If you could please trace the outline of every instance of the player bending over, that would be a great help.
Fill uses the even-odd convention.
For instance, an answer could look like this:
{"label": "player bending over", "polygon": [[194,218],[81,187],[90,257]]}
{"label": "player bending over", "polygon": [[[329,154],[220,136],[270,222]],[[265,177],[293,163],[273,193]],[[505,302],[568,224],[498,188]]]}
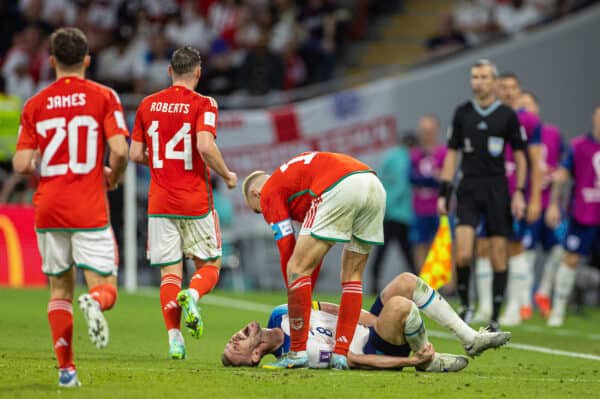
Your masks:
{"label": "player bending over", "polygon": [[[271,175],[261,171],[252,172],[244,181],[242,189],[247,207],[262,215],[272,228],[280,254],[281,270],[288,289],[288,303],[292,328],[290,352],[276,362],[276,366],[282,368],[296,368],[307,367],[306,342],[308,338],[312,296],[312,287],[316,280],[323,257],[336,242],[345,243],[341,264],[342,295],[331,364],[334,369],[348,369],[346,356],[360,313],[362,302],[362,276],[372,245],[382,245],[386,194],[381,183],[369,166],[347,155],[327,152],[307,152],[298,155],[282,165]],[[292,220],[303,223],[296,242]]]}
{"label": "player bending over", "polygon": [[[437,353],[430,342],[419,310],[439,324],[452,330],[461,342],[469,356],[477,356],[487,349],[500,347],[511,338],[511,332],[489,332],[483,328],[476,332],[463,321],[441,295],[420,278],[410,273],[402,273],[386,286],[377,298],[370,311],[362,310],[359,321],[348,352],[348,363],[351,368],[397,369],[412,366],[423,371],[459,371],[468,365],[467,358],[457,355]],[[235,333],[226,345],[222,357],[222,363],[226,366],[257,366],[264,355],[271,354],[280,359],[290,348],[290,329],[287,306],[283,304],[272,311],[267,328],[261,328],[256,320]],[[334,304],[314,302],[310,318],[309,337],[307,344],[308,365],[313,368],[329,368],[335,341],[339,306]]]}

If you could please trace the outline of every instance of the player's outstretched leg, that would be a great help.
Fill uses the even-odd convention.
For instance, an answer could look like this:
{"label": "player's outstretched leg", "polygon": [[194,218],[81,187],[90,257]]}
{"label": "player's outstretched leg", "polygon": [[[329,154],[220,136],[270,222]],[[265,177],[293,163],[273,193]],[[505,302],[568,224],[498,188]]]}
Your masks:
{"label": "player's outstretched leg", "polygon": [[438,353],[436,352],[432,361],[425,367],[417,367],[417,370],[421,371],[430,372],[457,372],[467,367],[468,363],[468,358],[464,356],[457,355],[444,353]]}
{"label": "player's outstretched leg", "polygon": [[184,317],[184,321],[192,337],[199,338],[203,335],[203,329],[204,327],[199,308],[197,305],[196,300],[190,289],[186,289],[179,292],[177,296],[177,302],[183,311]]}
{"label": "player's outstretched leg", "polygon": [[412,300],[418,306],[420,311],[439,324],[453,331],[463,344],[466,352],[470,356],[478,356],[486,350],[492,348],[497,348],[503,345],[509,341],[511,337],[511,332],[491,332],[483,328],[477,332],[464,322],[442,296],[430,286],[425,281],[418,277],[404,272],[400,277],[405,280],[402,284],[410,285],[414,280],[414,290],[412,294]]}
{"label": "player's outstretched leg", "polygon": [[78,301],[79,307],[83,313],[85,319],[88,327],[88,335],[92,343],[99,349],[107,346],[109,341],[109,329],[108,324],[102,312],[100,305],[88,292],[79,296]]}

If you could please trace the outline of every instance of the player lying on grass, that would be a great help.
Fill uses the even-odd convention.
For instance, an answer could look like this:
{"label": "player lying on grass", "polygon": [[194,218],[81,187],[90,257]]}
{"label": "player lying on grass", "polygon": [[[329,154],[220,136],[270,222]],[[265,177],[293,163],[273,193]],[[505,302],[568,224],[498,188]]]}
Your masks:
{"label": "player lying on grass", "polygon": [[[370,311],[363,310],[351,344],[348,359],[350,368],[399,369],[412,366],[423,371],[459,371],[468,365],[468,359],[463,356],[435,352],[434,347],[430,342],[419,310],[439,324],[452,330],[461,342],[469,356],[477,356],[487,349],[500,347],[511,338],[511,332],[490,332],[484,329],[475,331],[463,321],[441,295],[420,278],[410,273],[402,273],[386,286],[377,298]],[[222,358],[223,366],[257,366],[265,355],[272,354],[278,358],[285,354],[290,348],[289,323],[286,304],[274,308],[268,323],[268,328],[261,328],[258,322],[253,321],[234,334],[225,347]],[[339,305],[314,302],[310,320],[310,330],[307,348],[309,368],[328,368],[335,342],[334,338]]]}

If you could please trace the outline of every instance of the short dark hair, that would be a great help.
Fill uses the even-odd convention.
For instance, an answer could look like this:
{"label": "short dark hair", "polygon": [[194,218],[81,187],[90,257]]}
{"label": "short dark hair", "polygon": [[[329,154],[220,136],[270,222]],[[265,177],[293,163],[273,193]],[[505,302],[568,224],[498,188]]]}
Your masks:
{"label": "short dark hair", "polygon": [[173,54],[171,60],[170,64],[172,69],[175,74],[180,75],[188,73],[193,71],[195,67],[201,65],[201,57],[200,52],[196,49],[190,46],[186,46],[176,50]]}
{"label": "short dark hair", "polygon": [[471,66],[472,68],[477,67],[489,66],[491,69],[494,77],[498,77],[498,69],[496,65],[494,63],[487,59],[479,59]]}
{"label": "short dark hair", "polygon": [[523,91],[522,90],[521,95],[527,95],[531,96],[536,103],[539,103],[537,96],[531,91]]}
{"label": "short dark hair", "polygon": [[520,80],[516,73],[511,72],[507,72],[499,75],[499,79],[513,79],[520,83]]}
{"label": "short dark hair", "polygon": [[73,66],[82,63],[89,50],[87,38],[83,32],[79,28],[68,27],[55,30],[50,37],[50,54],[55,57],[59,64],[66,66]]}

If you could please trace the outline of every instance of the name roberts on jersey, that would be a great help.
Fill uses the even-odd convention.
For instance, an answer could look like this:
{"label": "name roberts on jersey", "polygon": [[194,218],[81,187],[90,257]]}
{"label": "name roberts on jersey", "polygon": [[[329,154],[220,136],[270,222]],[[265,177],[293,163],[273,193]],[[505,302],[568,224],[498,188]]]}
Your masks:
{"label": "name roberts on jersey", "polygon": [[174,103],[162,102],[152,102],[150,106],[150,112],[176,113],[188,114],[190,109],[190,104],[184,103]]}

